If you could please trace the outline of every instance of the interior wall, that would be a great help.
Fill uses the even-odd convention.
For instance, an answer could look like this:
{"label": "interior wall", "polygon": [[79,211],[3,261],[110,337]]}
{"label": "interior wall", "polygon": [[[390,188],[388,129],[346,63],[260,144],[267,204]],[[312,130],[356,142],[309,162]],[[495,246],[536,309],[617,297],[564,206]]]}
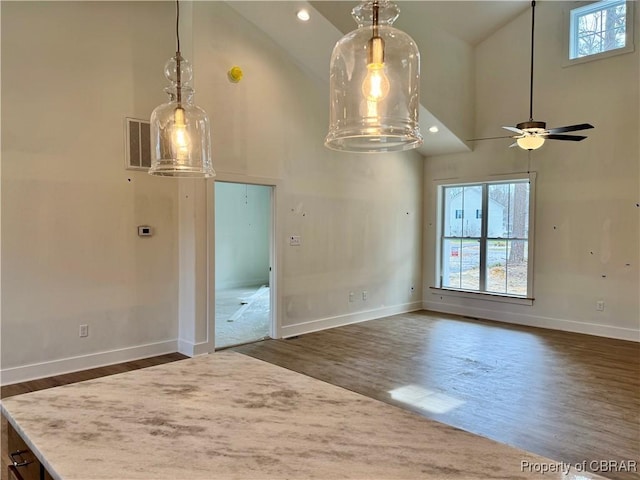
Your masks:
{"label": "interior wall", "polygon": [[[584,131],[588,138],[581,142],[548,141],[541,149],[528,153],[518,148],[508,148],[510,139],[478,142],[473,153],[428,158],[425,167],[425,218],[424,305],[428,309],[525,324],[639,340],[639,217],[639,96],[638,11],[636,7],[636,52],[570,66],[563,67],[564,10],[574,4],[567,2],[541,2],[536,9],[536,37],[534,119],[546,121],[549,127],[588,122],[596,129]],[[435,286],[436,208],[436,179],[447,179],[454,182],[480,177],[499,178],[502,174],[537,171],[537,190],[535,220],[534,303],[528,306],[446,296],[429,288]],[[530,15],[529,10],[483,42],[476,48],[476,137],[505,135],[502,125],[513,125],[528,119],[529,57],[522,54],[529,51]],[[595,311],[598,300],[605,301],[605,311]]]}
{"label": "interior wall", "polygon": [[[216,169],[220,179],[231,176],[241,182],[243,178],[272,178],[280,182],[277,193],[276,246],[279,274],[278,325],[285,336],[420,307],[419,294],[411,293],[410,287],[421,283],[422,157],[414,152],[360,155],[332,152],[323,146],[328,124],[328,89],[320,93],[317,85],[267,36],[222,2],[195,2],[194,7],[194,60],[198,103],[212,114],[212,135]],[[227,72],[235,64],[245,70],[242,81],[234,84],[228,80]],[[300,235],[303,244],[298,247],[288,246],[288,235]],[[353,302],[348,302],[351,290],[356,294]],[[362,300],[362,291],[367,291],[367,300]]]}
{"label": "interior wall", "polygon": [[[436,27],[428,29],[425,33],[427,40],[421,46],[421,83],[420,87],[421,103],[457,137],[464,140],[472,137],[474,125],[474,109],[475,105],[474,90],[475,71],[474,56],[474,48],[462,40]],[[420,21],[418,16],[411,21]]]}
{"label": "interior wall", "polygon": [[215,280],[216,290],[269,284],[270,221],[271,207],[271,187],[256,185],[217,182],[215,186],[215,252],[216,256],[215,269]]}
{"label": "interior wall", "polygon": [[[2,2],[2,360],[3,383],[11,382],[14,374],[24,379],[37,371],[40,376],[48,371],[37,366],[52,364],[54,373],[175,350],[177,331],[177,184],[124,168],[124,117],[149,118],[152,109],[165,100],[163,64],[175,50],[173,33],[174,5],[166,2]],[[137,237],[137,225],[151,225],[153,237]],[[79,338],[80,324],[89,325],[89,337]]]}

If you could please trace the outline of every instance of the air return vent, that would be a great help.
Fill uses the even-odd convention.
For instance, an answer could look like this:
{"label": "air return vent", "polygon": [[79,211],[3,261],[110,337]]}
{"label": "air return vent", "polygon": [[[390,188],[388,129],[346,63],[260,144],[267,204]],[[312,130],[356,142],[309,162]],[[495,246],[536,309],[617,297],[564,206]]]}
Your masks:
{"label": "air return vent", "polygon": [[125,165],[127,169],[138,170],[147,170],[151,167],[150,146],[150,121],[131,118],[126,118],[125,127],[125,153],[126,161]]}

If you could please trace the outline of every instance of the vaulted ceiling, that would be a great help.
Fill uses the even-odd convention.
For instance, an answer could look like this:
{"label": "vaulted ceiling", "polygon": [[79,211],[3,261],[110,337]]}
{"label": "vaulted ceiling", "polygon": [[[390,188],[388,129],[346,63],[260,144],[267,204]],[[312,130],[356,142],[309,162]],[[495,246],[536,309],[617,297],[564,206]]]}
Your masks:
{"label": "vaulted ceiling", "polygon": [[[328,88],[329,61],[334,44],[343,34],[357,28],[349,12],[360,2],[354,1],[228,1],[231,7],[262,30],[287,52],[302,69],[318,80],[321,88]],[[433,48],[433,31],[443,32],[458,42],[463,42],[471,49],[486,38],[529,8],[529,0],[473,1],[442,0],[438,1],[396,1],[402,13],[394,26],[406,32],[414,39],[420,50]],[[426,141],[418,150],[424,156],[470,151],[462,136],[471,135],[471,131],[461,132],[459,128],[451,128],[443,117],[439,118],[430,111],[430,107],[422,96],[420,115],[420,126]],[[295,13],[303,7],[311,11],[310,22],[303,23],[296,19]],[[440,129],[437,135],[428,135],[428,128],[435,125]]]}
{"label": "vaulted ceiling", "polygon": [[[445,0],[443,1],[396,1],[402,13],[394,25],[408,33],[420,44],[424,31],[429,28],[440,28],[470,44],[475,45],[483,40],[527,9],[531,3],[527,0],[493,1],[476,0],[472,1]],[[313,7],[340,30],[345,33],[354,29],[355,25],[349,11],[358,3],[351,1],[310,1]]]}

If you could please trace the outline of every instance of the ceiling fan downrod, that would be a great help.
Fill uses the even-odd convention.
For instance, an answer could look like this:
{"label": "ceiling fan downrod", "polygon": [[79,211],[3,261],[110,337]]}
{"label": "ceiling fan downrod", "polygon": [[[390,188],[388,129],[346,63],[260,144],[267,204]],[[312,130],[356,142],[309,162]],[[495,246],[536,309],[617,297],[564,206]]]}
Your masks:
{"label": "ceiling fan downrod", "polygon": [[532,8],[531,33],[531,45],[530,68],[530,110],[529,121],[532,122],[533,120],[533,91],[534,69],[534,43],[535,21],[535,9],[536,1],[532,0],[531,4]]}
{"label": "ceiling fan downrod", "polygon": [[516,124],[517,128],[522,130],[529,129],[546,129],[546,122],[534,121],[533,118],[533,93],[534,71],[534,56],[535,24],[535,11],[536,1],[532,0],[531,4],[532,10],[531,26],[530,65],[530,94],[529,98],[530,102],[529,115],[529,122],[523,122]]}

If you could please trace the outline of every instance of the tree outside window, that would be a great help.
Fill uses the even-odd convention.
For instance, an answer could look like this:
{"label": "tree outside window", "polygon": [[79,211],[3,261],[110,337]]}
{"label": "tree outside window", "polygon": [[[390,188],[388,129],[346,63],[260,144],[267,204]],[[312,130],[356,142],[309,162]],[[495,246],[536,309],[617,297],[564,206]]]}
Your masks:
{"label": "tree outside window", "polygon": [[571,10],[570,43],[570,58],[574,59],[626,47],[626,32],[627,6],[625,0],[605,0]]}

